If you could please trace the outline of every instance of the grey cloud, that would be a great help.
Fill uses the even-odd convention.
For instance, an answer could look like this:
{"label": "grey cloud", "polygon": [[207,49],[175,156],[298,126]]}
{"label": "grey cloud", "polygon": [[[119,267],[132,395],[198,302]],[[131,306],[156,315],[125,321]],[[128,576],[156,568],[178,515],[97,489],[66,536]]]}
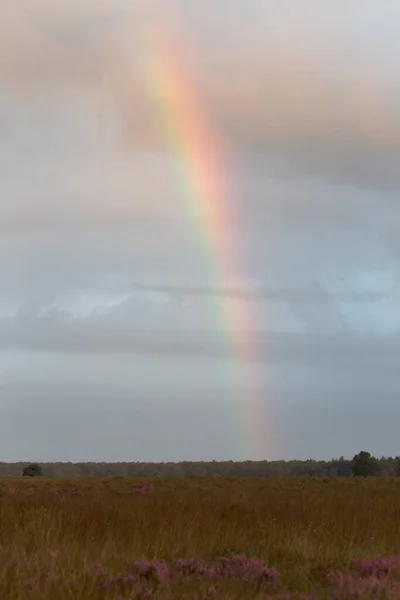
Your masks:
{"label": "grey cloud", "polygon": [[315,283],[311,285],[309,289],[290,289],[266,287],[261,285],[250,287],[228,287],[222,288],[207,286],[185,285],[181,286],[149,284],[131,283],[129,288],[135,290],[162,292],[169,294],[181,296],[220,297],[244,299],[253,298],[257,299],[282,301],[292,303],[307,304],[328,304],[335,301],[354,302],[369,302],[386,297],[388,296],[380,292],[369,291],[361,293],[354,291],[350,291],[334,295],[329,293],[322,285]]}
{"label": "grey cloud", "polygon": [[90,318],[74,319],[65,311],[53,308],[39,316],[32,311],[22,310],[14,317],[0,319],[0,342],[3,349],[12,348],[99,353],[139,353],[209,355],[223,355],[226,350],[224,333],[236,337],[239,347],[245,335],[250,335],[261,360],[293,362],[319,362],[325,360],[346,365],[349,356],[356,354],[360,357],[373,357],[381,352],[396,358],[399,348],[399,336],[394,334],[387,336],[333,332],[329,334],[316,331],[308,333],[285,333],[253,331],[249,332],[233,331],[229,333],[226,329],[199,331],[174,327],[161,330],[140,326],[140,321],[133,325],[125,319],[123,327],[115,327],[112,312],[104,314],[94,313]]}
{"label": "grey cloud", "polygon": [[[400,149],[394,146],[386,147],[366,141],[359,141],[353,142],[344,132],[340,139],[329,144],[322,144],[314,142],[306,136],[301,140],[294,140],[285,144],[265,142],[255,143],[250,141],[244,153],[248,162],[262,162],[264,168],[278,177],[295,181],[307,178],[315,178],[327,183],[336,183],[340,185],[377,189],[388,192],[397,192],[400,185],[400,179],[397,167],[400,159]],[[247,145],[245,141],[243,147]]]}
{"label": "grey cloud", "polygon": [[[247,458],[245,449],[228,447],[233,434],[223,428],[234,401],[257,399],[268,416],[282,416],[281,428],[264,423],[284,445],[281,455],[357,452],[362,445],[378,452],[397,439],[394,429],[399,382],[399,174],[399,4],[357,0],[342,5],[290,0],[221,0],[216,3],[175,0],[100,3],[96,0],[22,1],[0,0],[0,383],[7,414],[0,423],[1,456],[20,456],[30,449],[50,459],[71,457],[74,431],[79,439],[74,458],[158,458],[168,446],[171,458],[207,457]],[[179,155],[172,139],[180,127],[165,132],[156,71],[149,59],[166,57],[161,44],[168,34],[186,65],[182,91],[191,92],[197,108],[186,123],[187,143],[208,140],[211,159],[206,165],[204,146]],[[208,434],[216,439],[212,452],[195,429],[199,421],[205,427],[211,411],[215,417]],[[207,212],[206,185],[213,179],[221,188]],[[93,417],[93,426],[78,428],[81,403]],[[164,77],[178,67],[177,55],[159,63]],[[120,446],[118,422],[130,419],[137,425],[124,429]],[[233,250],[219,253],[211,236]],[[247,388],[239,386],[241,366],[246,370]],[[387,426],[378,417],[390,414]],[[355,434],[348,422],[360,425]]]}
{"label": "grey cloud", "polygon": [[[256,388],[259,374],[252,375],[252,389],[245,394],[237,393],[232,366],[226,367],[226,380],[218,385],[216,377],[225,371],[221,362],[197,360],[184,363],[172,356],[156,357],[129,355],[81,355],[73,357],[69,354],[21,352],[2,362],[3,403],[0,441],[3,460],[132,460],[237,459],[331,457],[342,453],[352,455],[364,446],[376,453],[396,454],[399,381],[398,367],[399,343],[393,338],[389,340],[374,336],[351,337],[333,336],[292,336],[270,336],[272,358],[269,363],[265,337],[265,361],[260,368],[263,378]],[[247,437],[243,414],[257,416],[259,440]],[[5,380],[4,365],[11,361],[15,365]],[[210,435],[211,443],[204,446],[204,432]],[[189,366],[190,382],[186,376],[185,366]],[[238,413],[242,401],[243,416]]]}
{"label": "grey cloud", "polygon": [[[308,3],[300,13],[293,2],[279,10],[271,3],[253,2],[244,22],[240,3],[230,4],[229,15],[221,9],[211,11],[174,2],[138,3],[127,8],[125,4],[101,5],[90,0],[49,4],[42,0],[23,6],[7,0],[1,6],[0,36],[3,59],[0,69],[0,76],[7,88],[18,90],[22,99],[36,94],[57,106],[75,101],[76,109],[88,116],[97,112],[100,119],[111,107],[123,124],[122,137],[135,146],[163,144],[162,125],[146,92],[146,52],[156,42],[158,33],[168,32],[178,40],[178,48],[193,56],[193,74],[199,88],[199,100],[215,129],[229,143],[253,153],[263,152],[267,163],[276,170],[298,174],[304,171],[323,178],[386,188],[399,188],[397,169],[400,148],[399,77],[390,57],[400,49],[390,27],[393,10],[379,4],[381,16],[375,33],[382,42],[382,49],[374,55],[367,29],[355,37],[347,19],[354,14],[336,6],[325,14]],[[225,27],[228,17],[231,28]]]}
{"label": "grey cloud", "polygon": [[[122,352],[129,352],[131,343],[136,340],[138,346],[133,344],[132,351],[156,351],[159,343],[161,352],[173,351],[176,333],[191,353],[190,340],[185,341],[185,330],[195,329],[194,352],[203,352],[201,330],[212,336],[215,329],[222,332],[216,318],[218,313],[217,300],[222,298],[226,303],[226,310],[237,310],[249,315],[251,310],[255,314],[247,326],[258,329],[296,330],[301,326],[314,333],[352,331],[352,311],[360,313],[364,304],[367,311],[373,306],[378,307],[383,300],[394,303],[395,299],[395,289],[372,287],[362,290],[347,288],[334,293],[327,290],[323,284],[314,282],[307,287],[283,288],[268,286],[216,287],[201,285],[141,284],[125,281],[124,285],[95,290],[88,288],[87,293],[92,296],[91,305],[86,317],[73,318],[68,309],[59,310],[60,298],[56,303],[47,289],[40,289],[21,305],[14,317],[4,318],[0,323],[3,328],[3,343],[17,346],[46,348],[48,343],[53,348],[89,351],[93,348],[102,348],[101,352],[118,351],[120,342]],[[156,331],[166,336],[165,349],[163,340],[158,340]],[[228,302],[234,302],[237,308],[233,309]],[[393,320],[391,330],[395,330],[396,326]],[[211,343],[210,352],[216,351]],[[144,331],[150,331],[150,339]],[[100,299],[108,297],[105,303]],[[198,340],[201,346],[196,350]]]}
{"label": "grey cloud", "polygon": [[[221,456],[228,458],[237,453],[228,438],[226,421],[231,409],[227,403],[220,402],[219,406],[211,401],[188,402],[183,398],[164,396],[165,403],[159,402],[155,411],[152,399],[146,401],[133,395],[136,405],[132,407],[132,393],[126,392],[124,408],[116,408],[114,403],[122,398],[112,390],[98,390],[92,399],[93,390],[85,390],[67,387],[67,391],[48,387],[38,387],[37,393],[44,405],[34,410],[27,408],[11,411],[4,411],[0,426],[0,435],[4,447],[0,445],[3,460],[72,461],[109,461],[134,460],[157,461],[178,460],[183,447],[190,447],[183,460],[199,459],[210,460]],[[17,449],[9,437],[9,432],[16,429],[24,432]],[[98,406],[113,401],[113,411],[102,408],[87,408],[87,400],[94,400]],[[23,403],[25,395],[21,389],[12,394],[15,405]],[[70,408],[58,408],[50,401],[51,396]],[[71,403],[76,396],[82,400],[80,408],[71,408]],[[204,442],[206,436],[210,440],[205,449]],[[196,427],[188,426],[188,422],[196,422]]]}
{"label": "grey cloud", "polygon": [[[351,390],[340,395],[342,403],[335,407],[336,393],[327,391],[270,393],[262,405],[266,415],[263,445],[266,451],[254,451],[249,439],[239,439],[236,409],[229,402],[213,401],[206,402],[203,397],[192,403],[184,400],[160,404],[155,411],[152,403],[141,403],[129,409],[58,409],[50,404],[50,397],[59,398],[65,407],[70,403],[75,391],[64,393],[58,389],[40,389],[39,394],[42,399],[48,398],[50,406],[43,409],[4,411],[0,426],[0,446],[3,461],[125,461],[232,460],[282,460],[315,458],[328,460],[341,454],[350,458],[362,448],[367,448],[375,455],[395,456],[397,452],[399,410],[394,397],[385,392]],[[385,402],[385,409],[378,412],[371,407],[378,401]],[[15,431],[21,431],[19,442],[9,434]],[[102,393],[99,389],[92,400],[101,398]],[[128,394],[125,402],[132,404],[132,395]],[[102,401],[109,401],[108,389]],[[210,442],[204,444],[205,435]],[[182,448],[188,448],[183,456]],[[329,403],[327,407],[322,398]]]}

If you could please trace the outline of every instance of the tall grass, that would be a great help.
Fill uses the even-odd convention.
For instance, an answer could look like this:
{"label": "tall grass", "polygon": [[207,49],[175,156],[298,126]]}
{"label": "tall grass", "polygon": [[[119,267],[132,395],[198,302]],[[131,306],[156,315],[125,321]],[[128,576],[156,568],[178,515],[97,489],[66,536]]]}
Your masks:
{"label": "tall grass", "polygon": [[[239,479],[171,479],[141,482],[125,479],[78,480],[14,479],[0,480],[0,600],[23,600],[34,597],[43,600],[134,598],[145,595],[163,598],[187,597],[194,598],[196,593],[226,598],[247,598],[282,594],[282,588],[301,593],[327,594],[327,575],[332,568],[346,572],[353,559],[372,558],[381,555],[400,555],[400,480],[394,480],[287,479]],[[211,565],[216,558],[234,554],[255,557],[281,574],[282,585],[264,591],[255,581],[244,582],[241,577],[211,581],[200,578],[166,582],[142,585],[142,579],[133,575],[120,585],[114,580],[117,573],[132,573],[132,562],[140,560],[145,561],[155,558],[168,564],[177,559],[199,559]],[[315,592],[315,584],[322,585],[322,590]]]}

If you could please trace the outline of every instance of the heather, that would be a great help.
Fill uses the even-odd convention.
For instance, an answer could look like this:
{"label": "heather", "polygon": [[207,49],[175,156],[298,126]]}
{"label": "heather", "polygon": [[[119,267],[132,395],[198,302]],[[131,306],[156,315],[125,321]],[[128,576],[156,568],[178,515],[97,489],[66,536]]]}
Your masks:
{"label": "heather", "polygon": [[125,600],[137,598],[172,599],[233,599],[246,598],[286,600],[368,598],[400,598],[400,482],[398,478],[302,478],[273,478],[123,479],[119,478],[81,479],[12,478],[0,480],[0,600],[67,600]]}

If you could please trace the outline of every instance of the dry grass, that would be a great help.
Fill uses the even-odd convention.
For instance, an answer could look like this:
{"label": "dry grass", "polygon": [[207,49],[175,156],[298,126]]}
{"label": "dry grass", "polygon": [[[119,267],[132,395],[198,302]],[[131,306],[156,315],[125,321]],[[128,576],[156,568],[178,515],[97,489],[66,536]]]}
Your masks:
{"label": "dry grass", "polygon": [[[351,480],[329,479],[234,479],[146,480],[150,487],[137,489],[138,480],[110,479],[96,480],[7,479],[0,482],[0,600],[24,600],[29,597],[43,600],[137,598],[112,586],[99,589],[99,578],[87,570],[90,564],[101,564],[114,573],[129,570],[133,560],[157,558],[168,561],[179,558],[199,558],[210,561],[221,555],[241,553],[264,560],[281,573],[284,586],[292,590],[310,592],[314,584],[323,582],[330,566],[344,569],[351,559],[381,555],[400,555],[400,479]],[[260,591],[257,586],[231,581],[215,585],[223,598],[260,598]],[[159,598],[194,597],[198,590],[205,590],[210,584],[202,581],[160,587]]]}

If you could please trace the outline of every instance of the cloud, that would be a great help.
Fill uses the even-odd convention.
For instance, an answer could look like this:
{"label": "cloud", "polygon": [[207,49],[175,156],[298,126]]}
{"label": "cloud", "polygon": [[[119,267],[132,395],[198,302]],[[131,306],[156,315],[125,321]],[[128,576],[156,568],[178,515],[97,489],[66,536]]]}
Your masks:
{"label": "cloud", "polygon": [[[228,12],[221,6],[211,11],[197,3],[189,4],[171,0],[127,4],[121,0],[109,4],[92,1],[62,0],[56,3],[40,0],[24,4],[3,0],[0,9],[0,80],[5,88],[17,92],[22,102],[44,101],[56,108],[74,104],[76,109],[99,125],[113,113],[122,125],[120,132],[123,142],[135,147],[167,147],[162,120],[155,110],[149,87],[155,85],[148,61],[148,51],[157,51],[160,31],[175,40],[179,52],[187,57],[192,79],[187,81],[214,129],[230,145],[251,155],[263,153],[270,169],[298,174],[304,171],[332,179],[382,187],[399,187],[397,169],[400,147],[400,80],[393,56],[400,48],[390,24],[399,11],[380,5],[374,32],[353,25],[357,10],[338,6],[316,11],[314,3],[305,3],[301,11],[290,1],[278,9],[272,2],[253,1],[245,17],[238,0],[230,3]],[[373,34],[381,43],[381,49],[370,42]],[[370,3],[371,11],[379,5]]]}
{"label": "cloud", "polygon": [[[251,335],[260,358],[267,357],[272,360],[300,360],[307,348],[316,348],[321,344],[321,353],[342,352],[342,343],[349,349],[369,339],[381,344],[378,332],[389,334],[395,340],[400,325],[395,308],[396,304],[392,291],[385,289],[345,289],[336,293],[330,292],[321,284],[314,283],[309,289],[269,288],[213,288],[208,286],[132,284],[123,291],[114,290],[114,301],[111,293],[100,295],[96,305],[94,289],[88,297],[61,303],[61,308],[42,294],[22,305],[14,315],[0,318],[0,344],[5,350],[13,348],[67,352],[112,353],[199,355],[217,356],[226,353],[226,337],[231,338],[234,345]],[[232,324],[217,317],[219,310],[216,298],[224,299],[226,308],[247,315],[254,314],[248,330],[236,329]],[[71,308],[74,304],[85,308],[74,315]],[[375,332],[375,337],[365,333],[360,337],[357,331]],[[317,360],[319,349],[310,359]],[[192,298],[193,302],[187,303],[186,298]]]}
{"label": "cloud", "polygon": [[[73,319],[65,312],[53,309],[40,317],[24,312],[15,317],[0,319],[0,347],[12,352],[17,351],[51,352],[65,360],[65,356],[81,354],[94,357],[104,355],[113,360],[118,356],[129,355],[141,357],[189,358],[232,359],[238,351],[241,360],[273,366],[280,365],[286,369],[293,369],[293,378],[299,369],[312,369],[325,384],[337,375],[345,382],[353,381],[359,386],[378,385],[377,373],[395,385],[400,385],[398,374],[398,355],[400,347],[400,334],[383,335],[367,333],[360,335],[349,330],[340,332],[322,333],[312,328],[305,333],[263,331],[241,332],[232,332],[227,328],[217,331],[185,328],[155,329],[146,328],[140,321],[131,326],[125,317],[122,326],[116,327],[111,314],[95,314],[85,319]],[[279,374],[272,369],[271,378]],[[249,354],[248,342],[253,350]],[[303,382],[308,380],[307,370]],[[218,369],[218,365],[213,363],[214,368]]]}
{"label": "cloud", "polygon": [[[366,403],[376,407],[364,421],[368,436],[354,441],[354,427],[346,430],[348,452],[356,452],[376,429],[376,415],[395,405],[399,389],[399,243],[400,79],[398,70],[400,5],[369,0],[326,4],[308,0],[220,0],[216,3],[181,0],[56,0],[0,0],[0,205],[0,353],[0,378],[11,421],[5,421],[5,454],[19,456],[22,448],[64,458],[79,415],[71,409],[70,428],[64,438],[61,405],[86,406],[93,418],[93,458],[121,453],[120,422],[128,423],[124,455],[160,456],[177,439],[175,455],[184,458],[194,452],[193,413],[208,399],[221,413],[212,433],[219,445],[227,420],[221,402],[231,405],[233,376],[238,372],[225,359],[246,338],[243,356],[252,358],[245,399],[256,397],[272,412],[273,403],[293,419],[286,438],[298,453],[301,418],[315,432],[328,422],[318,441],[310,433],[310,455],[329,440],[334,405],[347,406],[336,418],[337,428],[364,413]],[[176,57],[185,62],[184,90],[193,94],[199,114],[186,121],[186,142],[206,122],[215,159],[209,170],[190,171],[190,158],[183,143],[180,158],[175,151],[180,117],[169,122],[161,108],[163,87],[158,84],[177,64]],[[225,187],[219,203],[206,219],[204,188],[212,175]],[[7,439],[20,406],[32,407],[41,419],[22,418],[22,434]],[[222,257],[209,242],[211,235],[227,237],[240,260],[231,255]],[[234,331],[229,315],[248,317],[248,330]],[[177,55],[166,65],[163,44],[169,38]],[[75,456],[83,458],[90,430],[85,429]],[[118,402],[136,413],[113,418]],[[43,423],[58,425],[54,438],[43,435]],[[114,436],[111,449],[103,445],[111,420]],[[31,437],[33,420],[43,443],[42,449]],[[166,428],[161,406],[171,410],[171,426]],[[204,456],[204,437],[196,442],[199,455]],[[327,444],[335,453],[336,433]],[[151,59],[160,59],[158,74]]]}
{"label": "cloud", "polygon": [[218,287],[195,285],[183,285],[177,286],[166,284],[143,284],[134,282],[129,285],[130,290],[161,292],[173,295],[181,296],[214,297],[245,299],[275,300],[293,303],[308,304],[330,304],[334,298],[338,301],[356,302],[370,302],[388,296],[380,291],[369,290],[365,292],[349,291],[334,296],[325,289],[324,286],[317,283],[312,284],[308,289],[291,289],[267,287],[262,285],[257,285],[242,287]]}

